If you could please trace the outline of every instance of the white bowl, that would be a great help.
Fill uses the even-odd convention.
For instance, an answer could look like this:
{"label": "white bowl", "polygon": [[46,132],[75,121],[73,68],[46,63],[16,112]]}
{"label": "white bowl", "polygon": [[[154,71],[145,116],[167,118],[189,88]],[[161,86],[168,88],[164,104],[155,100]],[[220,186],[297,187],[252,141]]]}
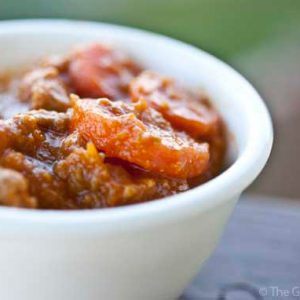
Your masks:
{"label": "white bowl", "polygon": [[125,50],[145,66],[172,76],[192,87],[202,87],[206,89],[224,118],[232,137],[229,142],[231,153],[237,150],[230,167],[218,177],[198,187],[178,195],[159,201],[119,208],[83,211],[38,211],[0,207],[0,299],[11,300],[67,300],[100,300],[164,300],[177,298],[195,275],[213,250],[240,194],[257,176],[265,164],[270,153],[272,141],[272,128],[269,114],[261,98],[249,83],[239,74],[221,61],[198,49],[175,40],[158,35],[124,27],[97,23],[44,20],[0,22],[0,69],[26,64],[48,54],[65,52],[78,43],[93,41],[107,42]]}

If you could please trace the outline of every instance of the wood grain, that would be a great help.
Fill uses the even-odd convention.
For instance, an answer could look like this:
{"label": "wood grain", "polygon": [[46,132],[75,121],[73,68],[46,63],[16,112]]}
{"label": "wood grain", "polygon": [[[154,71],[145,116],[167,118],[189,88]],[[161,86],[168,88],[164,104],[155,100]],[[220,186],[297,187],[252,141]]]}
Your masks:
{"label": "wood grain", "polygon": [[[225,231],[224,236],[214,254],[204,267],[199,275],[186,291],[182,299],[186,300],[227,299],[245,300],[250,299],[300,299],[300,202],[283,199],[278,199],[253,196],[244,196],[238,205]],[[256,292],[260,290],[262,297]]]}

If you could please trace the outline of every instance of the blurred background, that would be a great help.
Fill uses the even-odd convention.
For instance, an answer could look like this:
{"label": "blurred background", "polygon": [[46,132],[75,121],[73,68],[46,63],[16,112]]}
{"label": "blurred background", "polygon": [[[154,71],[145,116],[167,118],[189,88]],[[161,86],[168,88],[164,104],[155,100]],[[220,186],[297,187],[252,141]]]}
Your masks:
{"label": "blurred background", "polygon": [[150,0],[21,0],[0,0],[0,19],[35,18],[64,18],[107,22],[127,25],[165,34],[195,45],[212,53],[235,67],[253,83],[263,96],[272,112],[275,130],[275,144],[271,158],[266,169],[249,191],[258,194],[294,198],[300,198],[300,184],[299,180],[300,168],[299,158],[300,150],[300,0],[294,0]]}

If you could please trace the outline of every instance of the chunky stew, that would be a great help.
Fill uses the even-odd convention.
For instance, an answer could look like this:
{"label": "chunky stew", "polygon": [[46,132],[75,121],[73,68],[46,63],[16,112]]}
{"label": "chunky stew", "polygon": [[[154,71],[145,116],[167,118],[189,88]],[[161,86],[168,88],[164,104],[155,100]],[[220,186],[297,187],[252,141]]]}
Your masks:
{"label": "chunky stew", "polygon": [[3,73],[0,77],[0,205],[29,208],[48,209],[82,209],[112,207],[154,200],[185,191],[218,175],[222,169],[226,144],[222,119],[204,92],[195,92],[183,87],[173,79],[153,71],[146,70],[123,52],[102,44],[96,43],[77,48],[64,56],[49,57],[23,70]]}

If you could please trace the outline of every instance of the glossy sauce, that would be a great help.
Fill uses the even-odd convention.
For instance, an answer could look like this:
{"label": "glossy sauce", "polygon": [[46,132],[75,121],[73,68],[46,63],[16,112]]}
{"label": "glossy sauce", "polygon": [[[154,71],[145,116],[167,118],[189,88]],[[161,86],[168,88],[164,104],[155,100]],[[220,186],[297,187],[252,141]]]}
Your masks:
{"label": "glossy sauce", "polygon": [[81,209],[111,207],[136,203],[162,198],[184,191],[208,180],[220,173],[223,163],[226,144],[222,119],[204,94],[196,94],[180,86],[172,79],[151,71],[145,71],[124,53],[100,44],[94,44],[76,49],[66,56],[48,58],[38,65],[32,67],[24,74],[17,73],[0,77],[0,205],[46,209]]}

